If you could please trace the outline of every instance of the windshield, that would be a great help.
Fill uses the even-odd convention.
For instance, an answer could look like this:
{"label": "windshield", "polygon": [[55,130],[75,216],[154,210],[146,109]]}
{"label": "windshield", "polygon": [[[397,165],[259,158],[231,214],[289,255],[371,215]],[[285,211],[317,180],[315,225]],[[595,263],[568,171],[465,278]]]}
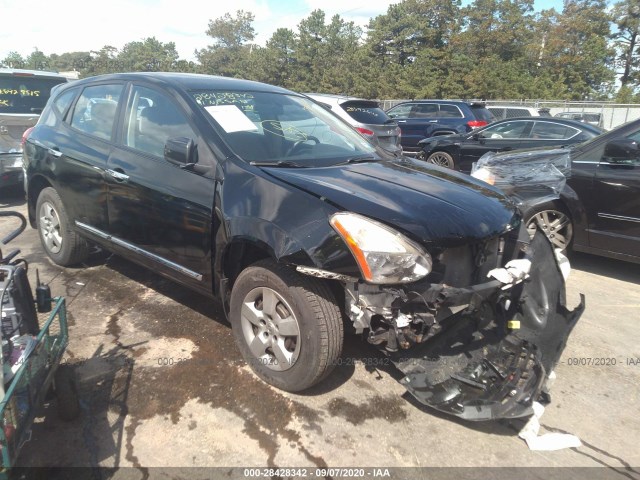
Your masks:
{"label": "windshield", "polygon": [[300,96],[266,92],[232,91],[209,90],[191,92],[194,99],[215,122],[219,132],[227,143],[239,157],[247,161],[274,164],[285,162],[299,166],[325,166],[344,162],[355,157],[369,156],[379,158],[376,148],[345,123],[328,110],[310,100]]}
{"label": "windshield", "polygon": [[54,86],[67,81],[65,78],[44,78],[33,76],[19,76],[15,75],[7,76],[2,75],[0,78],[0,114],[4,113],[37,114],[41,113],[49,98],[51,90]]}

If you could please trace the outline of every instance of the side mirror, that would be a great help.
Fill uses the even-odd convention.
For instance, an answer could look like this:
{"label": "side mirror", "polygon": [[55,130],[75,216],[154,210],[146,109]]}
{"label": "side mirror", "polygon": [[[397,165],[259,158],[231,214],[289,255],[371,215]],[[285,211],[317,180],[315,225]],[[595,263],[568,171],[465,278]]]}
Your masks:
{"label": "side mirror", "polygon": [[196,150],[193,139],[186,137],[176,137],[167,139],[164,149],[164,157],[166,161],[179,166],[184,166],[197,163]]}
{"label": "side mirror", "polygon": [[604,156],[611,162],[623,162],[631,160],[636,160],[640,158],[640,150],[637,142],[627,138],[622,138],[613,140],[607,143],[604,150]]}
{"label": "side mirror", "polygon": [[476,133],[474,133],[471,138],[475,141],[477,141],[481,139],[482,138],[484,138],[480,135],[482,134]]}

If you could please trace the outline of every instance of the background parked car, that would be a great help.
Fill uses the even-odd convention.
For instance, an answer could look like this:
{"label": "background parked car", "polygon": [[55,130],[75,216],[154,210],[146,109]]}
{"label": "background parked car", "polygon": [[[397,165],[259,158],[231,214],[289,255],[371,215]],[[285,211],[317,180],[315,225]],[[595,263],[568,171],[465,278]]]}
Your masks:
{"label": "background parked car", "polygon": [[437,100],[416,100],[401,103],[391,108],[386,112],[389,116],[397,121],[402,132],[401,141],[403,152],[408,155],[416,155],[422,149],[417,145],[421,139],[437,136],[465,133],[487,125],[495,120],[490,111],[486,108],[484,103],[472,103],[461,101]]}
{"label": "background parked car", "polygon": [[521,106],[505,105],[506,106],[496,105],[491,105],[486,108],[494,115],[496,120],[500,120],[514,118],[532,116],[540,116],[551,117],[550,110],[549,108],[541,108]]}
{"label": "background parked car", "polygon": [[[640,120],[636,120],[563,151],[553,152],[538,151],[532,152],[531,161],[550,153],[557,156],[569,155],[570,169],[565,186],[557,200],[528,205],[522,212],[526,223],[530,228],[537,225],[547,234],[555,246],[640,263]],[[498,154],[493,159],[497,163],[508,161],[521,154],[507,152]],[[516,187],[515,193],[522,197],[524,193]]]}
{"label": "background parked car", "polygon": [[353,126],[359,132],[375,144],[394,154],[400,154],[402,150],[400,139],[401,132],[396,121],[390,118],[375,101],[339,95],[308,93],[307,96],[329,108],[337,115]]}
{"label": "background parked car", "polygon": [[27,129],[35,125],[49,98],[51,89],[58,84],[68,82],[67,78],[56,73],[15,69],[0,69],[0,188],[21,185],[23,181],[22,156],[22,146],[21,142],[23,134]]}
{"label": "background parked car", "polygon": [[430,163],[462,171],[466,173],[470,172],[474,162],[487,152],[503,151],[530,148],[568,145],[582,142],[590,139],[602,133],[602,129],[586,124],[571,120],[566,120],[549,117],[528,117],[498,121],[470,133],[437,137],[421,140],[418,144],[420,149],[419,158],[423,159]]}
{"label": "background parked car", "polygon": [[555,114],[555,117],[567,119],[571,119],[596,126],[602,128],[604,127],[603,119],[601,113],[583,112],[563,112]]}

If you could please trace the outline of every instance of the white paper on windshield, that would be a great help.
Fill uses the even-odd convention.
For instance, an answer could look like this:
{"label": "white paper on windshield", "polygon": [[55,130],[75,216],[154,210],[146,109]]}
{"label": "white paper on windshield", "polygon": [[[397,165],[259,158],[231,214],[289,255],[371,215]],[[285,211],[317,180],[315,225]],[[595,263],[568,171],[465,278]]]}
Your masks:
{"label": "white paper on windshield", "polygon": [[218,105],[216,106],[206,106],[205,109],[220,125],[227,133],[230,133],[242,131],[257,131],[258,129],[252,121],[235,105]]}

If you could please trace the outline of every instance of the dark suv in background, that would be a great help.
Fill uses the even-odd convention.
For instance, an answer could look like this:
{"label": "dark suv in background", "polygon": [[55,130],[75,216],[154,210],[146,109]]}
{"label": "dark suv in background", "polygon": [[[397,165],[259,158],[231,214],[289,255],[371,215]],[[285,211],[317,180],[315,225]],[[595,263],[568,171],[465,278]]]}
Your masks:
{"label": "dark suv in background", "polygon": [[387,110],[388,116],[397,121],[401,131],[401,142],[404,153],[413,156],[419,153],[421,149],[418,143],[422,139],[436,136],[465,133],[487,125],[496,119],[483,103],[479,102],[451,101],[447,100],[415,100],[401,103]]}
{"label": "dark suv in background", "polygon": [[22,150],[21,140],[24,132],[35,125],[50,96],[51,89],[57,85],[68,81],[66,77],[55,73],[38,71],[14,69],[0,69],[0,188],[12,186],[18,186],[23,183]]}

